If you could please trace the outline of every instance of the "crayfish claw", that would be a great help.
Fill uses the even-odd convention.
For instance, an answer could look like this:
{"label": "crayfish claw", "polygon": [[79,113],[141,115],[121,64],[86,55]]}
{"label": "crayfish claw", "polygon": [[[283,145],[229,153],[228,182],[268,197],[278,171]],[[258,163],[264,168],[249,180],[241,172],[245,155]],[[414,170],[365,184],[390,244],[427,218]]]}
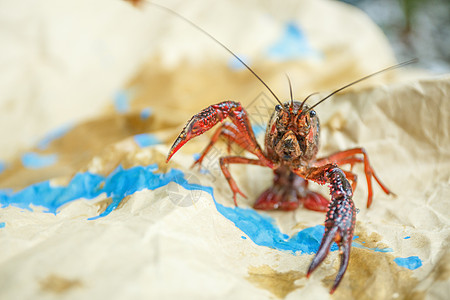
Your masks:
{"label": "crayfish claw", "polygon": [[331,201],[328,207],[325,223],[325,232],[318,250],[312,261],[307,273],[307,277],[319,266],[328,254],[333,240],[339,246],[341,259],[340,267],[334,283],[330,291],[330,295],[334,292],[340,283],[346,271],[348,264],[356,217],[356,209],[352,197],[352,192],[351,187],[344,174],[340,169],[331,166],[326,172],[330,186]]}
{"label": "crayfish claw", "polygon": [[350,254],[351,244],[352,237],[347,236],[338,226],[334,226],[328,230],[327,228],[318,251],[312,261],[308,270],[306,277],[309,278],[310,274],[320,265],[327,256],[329,252],[331,245],[334,241],[338,244],[340,251],[340,256],[341,260],[339,269],[333,285],[330,291],[330,294],[333,294],[336,289],[339,285],[345,273],[348,266]]}
{"label": "crayfish claw", "polygon": [[336,277],[333,285],[330,291],[330,295],[331,293],[332,295],[340,283],[346,271],[349,262],[351,243],[351,241],[344,243],[340,245],[340,252],[341,261],[337,276]]}

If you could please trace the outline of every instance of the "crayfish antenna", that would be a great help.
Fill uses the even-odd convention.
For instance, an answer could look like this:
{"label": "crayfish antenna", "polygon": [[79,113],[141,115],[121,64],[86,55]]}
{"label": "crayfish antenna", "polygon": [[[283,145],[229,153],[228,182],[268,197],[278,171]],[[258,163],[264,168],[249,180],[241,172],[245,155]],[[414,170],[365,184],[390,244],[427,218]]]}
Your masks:
{"label": "crayfish antenna", "polygon": [[[169,13],[176,16],[207,36],[228,52],[240,62],[248,71],[252,73],[257,80],[259,80],[272,95],[280,105],[284,105],[282,103],[274,92],[256,72],[230,49],[224,44],[213,36],[208,32],[187,18],[173,10],[169,8],[159,4],[152,2],[146,2],[146,4],[156,7]],[[140,2],[135,0],[129,2]]]}
{"label": "crayfish antenna", "polygon": [[294,103],[293,97],[292,84],[290,79],[287,73],[285,73],[285,75],[288,81],[290,94],[290,111],[293,111]]}
{"label": "crayfish antenna", "polygon": [[370,78],[379,74],[381,74],[387,71],[393,70],[410,64],[417,63],[419,59],[415,58],[410,60],[409,60],[389,67],[376,72],[368,75],[352,82],[334,91],[309,108],[308,111],[311,110],[318,105],[337,93],[353,85]]}

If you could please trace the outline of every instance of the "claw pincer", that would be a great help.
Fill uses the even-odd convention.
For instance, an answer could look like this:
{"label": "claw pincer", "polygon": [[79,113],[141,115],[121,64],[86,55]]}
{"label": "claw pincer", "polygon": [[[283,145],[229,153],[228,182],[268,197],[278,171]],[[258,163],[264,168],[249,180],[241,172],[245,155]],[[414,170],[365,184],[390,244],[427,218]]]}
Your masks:
{"label": "claw pincer", "polygon": [[186,124],[182,131],[177,138],[173,144],[169,152],[166,162],[168,162],[175,153],[187,142],[191,139],[197,136],[202,134],[210,129],[219,122],[223,120],[228,116],[230,112],[241,107],[239,103],[234,102],[230,101],[226,101],[215,105],[212,105],[204,109],[197,114],[192,117]]}
{"label": "claw pincer", "polygon": [[325,232],[318,250],[312,261],[307,273],[307,278],[319,266],[326,257],[333,241],[337,243],[340,249],[341,261],[339,270],[334,283],[330,292],[331,294],[335,291],[343,277],[348,265],[353,234],[355,225],[356,213],[356,209],[352,197],[352,191],[351,186],[344,174],[338,167],[332,167],[324,173],[328,180],[330,187],[331,201],[326,215],[325,226]]}

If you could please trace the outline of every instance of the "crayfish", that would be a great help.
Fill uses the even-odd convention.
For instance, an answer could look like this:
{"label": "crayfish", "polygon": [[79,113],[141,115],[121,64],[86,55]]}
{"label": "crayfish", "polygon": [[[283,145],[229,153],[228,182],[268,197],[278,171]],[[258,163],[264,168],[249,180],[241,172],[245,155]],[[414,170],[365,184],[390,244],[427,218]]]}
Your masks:
{"label": "crayfish", "polygon": [[[276,105],[267,127],[265,138],[265,150],[261,148],[256,140],[247,112],[239,102],[227,101],[209,106],[190,119],[171,147],[167,161],[189,140],[205,132],[228,117],[231,122],[224,122],[217,130],[208,145],[194,164],[201,165],[202,161],[219,137],[225,138],[228,142],[236,144],[250,153],[256,156],[257,160],[240,156],[228,156],[220,158],[220,167],[232,191],[235,205],[237,205],[237,194],[246,197],[237,185],[229,170],[229,164],[252,164],[271,168],[274,173],[273,185],[261,194],[254,204],[254,209],[269,210],[295,210],[301,203],[307,209],[326,212],[325,231],[318,251],[312,261],[307,273],[307,277],[317,268],[327,255],[333,241],[339,245],[341,256],[341,265],[330,293],[334,292],[343,277],[348,265],[356,217],[356,208],[352,199],[353,191],[356,187],[357,179],[356,174],[340,169],[341,165],[353,165],[357,163],[363,163],[368,186],[368,195],[367,208],[372,204],[372,179],[373,177],[386,194],[391,194],[389,190],[378,178],[369,162],[368,156],[364,148],[356,148],[335,153],[324,158],[316,158],[319,147],[319,121],[315,110],[304,102],[291,100],[290,102]],[[308,180],[321,184],[329,183],[331,202],[320,194],[307,189]]]}
{"label": "crayfish", "polygon": [[[254,209],[269,210],[294,210],[301,204],[307,209],[326,212],[325,232],[318,250],[313,259],[307,272],[307,278],[316,269],[327,256],[333,241],[339,245],[341,261],[339,269],[330,293],[334,292],[341,281],[348,266],[357,210],[352,199],[353,192],[357,184],[357,175],[351,171],[343,170],[339,166],[363,163],[368,189],[367,207],[371,206],[373,195],[372,180],[373,178],[386,194],[392,194],[390,190],[381,182],[371,165],[367,154],[364,148],[355,148],[335,153],[318,159],[320,125],[315,107],[336,93],[354,84],[380,73],[412,63],[417,60],[412,60],[398,64],[364,77],[336,90],[310,107],[306,102],[309,97],[302,101],[294,101],[290,82],[291,99],[283,104],[264,81],[244,62],[222,43],[194,23],[172,10],[157,4],[151,4],[179,17],[198,29],[215,41],[239,61],[265,86],[278,102],[267,126],[263,150],[256,140],[247,112],[240,102],[226,101],[212,105],[204,109],[190,119],[171,147],[166,162],[187,142],[211,129],[218,123],[223,123],[213,135],[210,142],[195,162],[199,166],[212,147],[221,137],[254,155],[255,159],[239,156],[220,157],[220,167],[233,193],[234,203],[237,207],[237,195],[246,196],[238,187],[229,170],[229,164],[249,164],[272,168],[274,175],[273,185],[261,194],[254,204]],[[320,194],[307,189],[308,181],[312,181],[322,185],[327,183],[330,190],[331,202]],[[223,122],[227,118],[232,122]]]}

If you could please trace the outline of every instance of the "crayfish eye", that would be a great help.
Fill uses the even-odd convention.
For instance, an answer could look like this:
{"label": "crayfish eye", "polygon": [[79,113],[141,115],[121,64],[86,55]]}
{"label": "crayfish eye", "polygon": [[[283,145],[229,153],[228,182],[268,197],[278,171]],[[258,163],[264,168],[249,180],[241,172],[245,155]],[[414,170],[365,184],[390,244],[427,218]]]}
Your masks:
{"label": "crayfish eye", "polygon": [[282,110],[282,106],[278,104],[278,105],[275,106],[275,110],[278,112]]}
{"label": "crayfish eye", "polygon": [[310,117],[312,118],[316,116],[316,112],[313,110],[312,109],[309,113]]}

